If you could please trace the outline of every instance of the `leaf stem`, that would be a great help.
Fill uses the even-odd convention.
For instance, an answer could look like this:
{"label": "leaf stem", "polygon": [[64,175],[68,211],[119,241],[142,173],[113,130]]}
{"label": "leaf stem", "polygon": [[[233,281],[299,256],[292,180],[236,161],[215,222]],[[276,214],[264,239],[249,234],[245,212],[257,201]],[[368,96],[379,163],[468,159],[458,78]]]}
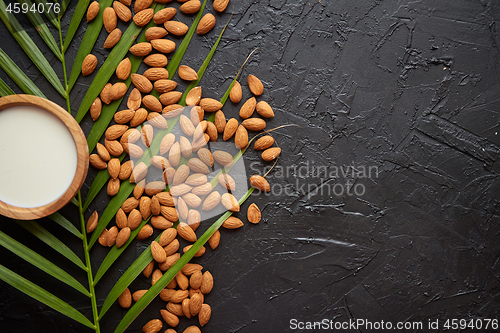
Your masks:
{"label": "leaf stem", "polygon": [[78,195],[78,206],[81,224],[82,233],[83,237],[83,245],[85,257],[85,262],[87,269],[87,274],[89,287],[89,291],[91,296],[92,311],[96,333],[100,333],[100,329],[99,322],[97,305],[96,296],[95,292],[93,279],[90,259],[89,248],[87,240],[87,235],[85,222],[83,214],[81,193],[79,190]]}
{"label": "leaf stem", "polygon": [[68,83],[66,67],[65,60],[65,53],[62,35],[61,17],[59,15],[58,18],[58,28],[60,41],[61,53],[61,60],[63,69],[65,90],[65,97],[67,104],[67,112],[71,114],[70,100]]}

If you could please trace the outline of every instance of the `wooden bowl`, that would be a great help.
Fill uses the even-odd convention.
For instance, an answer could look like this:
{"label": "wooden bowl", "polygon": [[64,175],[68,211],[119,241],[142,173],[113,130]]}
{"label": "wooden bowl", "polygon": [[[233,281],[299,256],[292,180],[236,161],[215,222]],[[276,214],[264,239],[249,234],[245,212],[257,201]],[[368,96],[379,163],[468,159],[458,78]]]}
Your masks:
{"label": "wooden bowl", "polygon": [[[49,203],[41,206],[28,208],[15,206],[4,202],[0,200],[0,214],[12,218],[25,220],[32,219],[36,219],[47,216],[57,211],[67,204],[76,194],[81,187],[87,174],[89,162],[89,153],[85,135],[76,121],[67,111],[58,105],[46,99],[30,95],[12,95],[0,98],[0,113],[9,108],[19,106],[24,106],[35,107],[55,116],[62,121],[71,134],[76,148],[76,170],[72,181],[64,193],[56,199]],[[8,163],[8,157],[2,155],[3,163]],[[26,189],[26,195],[33,195],[28,191],[31,189]],[[72,163],[74,163],[74,155],[71,155]],[[35,161],[35,163],[40,163],[44,161]],[[68,183],[71,175],[69,172]],[[11,141],[15,142],[16,138]]]}

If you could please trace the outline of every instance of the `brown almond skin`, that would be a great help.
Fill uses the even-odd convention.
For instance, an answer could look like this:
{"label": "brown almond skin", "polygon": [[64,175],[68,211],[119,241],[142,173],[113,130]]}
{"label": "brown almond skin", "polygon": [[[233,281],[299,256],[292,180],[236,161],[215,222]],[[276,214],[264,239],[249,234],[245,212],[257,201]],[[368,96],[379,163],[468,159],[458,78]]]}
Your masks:
{"label": "brown almond skin", "polygon": [[135,110],[139,109],[141,105],[142,97],[141,92],[136,88],[134,88],[129,95],[127,102],[127,107],[130,109],[135,111]]}
{"label": "brown almond skin", "polygon": [[116,75],[118,79],[122,80],[126,80],[129,76],[131,71],[131,62],[129,58],[124,58],[117,67],[116,71]]}
{"label": "brown almond skin", "polygon": [[106,234],[106,242],[108,247],[110,247],[114,245],[115,244],[118,233],[119,232],[117,227],[115,226],[111,227]]}
{"label": "brown almond skin", "polygon": [[257,205],[254,203],[253,203],[248,207],[247,212],[247,218],[249,222],[256,224],[260,222],[261,218],[261,212]]}
{"label": "brown almond skin", "polygon": [[96,56],[92,54],[90,54],[86,56],[82,64],[82,75],[85,76],[91,75],[97,67],[98,61]]}
{"label": "brown almond skin", "polygon": [[235,83],[232,88],[230,92],[230,100],[234,103],[238,103],[241,101],[242,97],[242,91],[241,84],[237,81],[235,81]]}
{"label": "brown almond skin", "polygon": [[269,134],[258,139],[254,144],[254,149],[257,150],[264,150],[270,147],[274,144],[274,138],[271,136]]}
{"label": "brown almond skin", "polygon": [[172,19],[176,14],[177,10],[175,8],[171,7],[167,7],[155,13],[153,17],[153,21],[157,24],[163,24],[168,21]]}
{"label": "brown almond skin", "polygon": [[109,92],[112,86],[112,84],[110,83],[106,83],[102,90],[100,94],[100,98],[102,102],[106,104],[110,104],[112,100],[111,100],[109,96]]}
{"label": "brown almond skin", "polygon": [[97,169],[102,170],[107,168],[107,164],[106,162],[102,160],[98,154],[93,154],[89,156],[89,161],[92,166]]}
{"label": "brown almond skin", "polygon": [[277,147],[267,148],[261,155],[262,157],[265,161],[271,161],[277,158],[281,152],[281,148]]}
{"label": "brown almond skin", "polygon": [[93,120],[96,121],[99,117],[101,113],[102,109],[102,103],[100,98],[98,96],[94,101],[90,108],[90,114]]}
{"label": "brown almond skin", "polygon": [[120,229],[127,227],[127,217],[124,211],[120,208],[117,213],[115,217],[117,227]]}
{"label": "brown almond skin", "polygon": [[119,248],[125,244],[128,240],[130,236],[131,230],[129,227],[124,227],[126,228],[121,229],[117,236],[116,240],[116,244],[117,248]]}
{"label": "brown almond skin", "polygon": [[202,327],[207,324],[210,319],[211,315],[211,309],[210,305],[206,304],[202,304],[199,314],[198,314],[200,326],[202,326]]}
{"label": "brown almond skin", "polygon": [[223,105],[218,101],[212,98],[202,98],[200,101],[199,105],[206,111],[209,112],[215,112],[221,109]]}
{"label": "brown almond skin", "polygon": [[[181,65],[178,70],[178,74],[181,79],[188,81],[194,81],[198,79],[198,76],[195,70],[185,65]],[[191,1],[193,0],[189,0]]]}
{"label": "brown almond skin", "polygon": [[255,108],[257,103],[255,97],[251,97],[244,103],[240,109],[239,114],[241,118],[246,119],[252,116],[255,110]]}
{"label": "brown almond skin", "polygon": [[[146,39],[149,41],[156,39],[160,39],[166,36],[168,33],[166,30],[166,29],[159,27],[151,27],[146,30],[145,35]],[[154,21],[154,16],[153,19]]]}
{"label": "brown almond skin", "polygon": [[120,180],[118,179],[110,179],[108,182],[107,190],[107,194],[110,196],[114,196],[119,192],[120,186]]}
{"label": "brown almond skin", "polygon": [[263,93],[264,88],[262,82],[255,76],[250,74],[248,77],[248,82],[249,88],[254,95],[259,96]]}
{"label": "brown almond skin", "polygon": [[118,298],[118,302],[121,307],[124,308],[128,308],[131,306],[132,302],[132,296],[130,291],[129,288],[126,288]]}
{"label": "brown almond skin", "polygon": [[167,57],[165,55],[161,54],[152,54],[143,59],[144,63],[151,67],[164,67],[167,65],[168,61]]}
{"label": "brown almond skin", "polygon": [[189,0],[182,5],[180,6],[180,10],[185,14],[192,14],[196,13],[200,10],[201,6],[201,2],[198,0]]}
{"label": "brown almond skin", "polygon": [[120,168],[120,172],[118,178],[121,180],[125,180],[129,178],[131,174],[133,169],[132,164],[132,160],[131,162],[130,160],[123,163]]}
{"label": "brown almond skin", "polygon": [[236,148],[241,149],[245,148],[247,146],[248,142],[248,133],[246,129],[243,125],[239,125],[238,129],[236,130],[235,137],[235,144]]}
{"label": "brown almond skin", "polygon": [[213,286],[213,278],[212,274],[208,271],[204,272],[202,278],[202,283],[200,289],[200,290],[203,294],[207,294],[212,290]]}
{"label": "brown almond skin", "polygon": [[134,85],[140,92],[145,93],[149,93],[153,89],[153,85],[149,79],[142,75],[135,73],[131,75],[131,80]]}
{"label": "brown almond skin", "polygon": [[257,113],[263,117],[267,118],[271,118],[274,117],[274,112],[270,105],[266,102],[265,101],[261,101],[257,103],[256,108]]}
{"label": "brown almond skin", "polygon": [[129,22],[132,17],[132,14],[129,8],[120,2],[118,1],[114,1],[113,3],[113,7],[118,18],[124,22]]}
{"label": "brown almond skin", "polygon": [[214,10],[218,12],[223,12],[226,8],[229,2],[229,0],[214,0],[213,5]]}
{"label": "brown almond skin", "polygon": [[176,47],[176,45],[173,41],[165,39],[153,39],[155,40],[151,40],[151,43],[152,47],[160,52],[167,54],[170,53],[174,51]]}
{"label": "brown almond skin", "polygon": [[130,47],[129,51],[133,54],[140,57],[147,56],[152,50],[152,46],[150,43],[146,42],[142,42],[136,44],[131,47]]}
{"label": "brown almond skin", "polygon": [[238,122],[235,118],[231,118],[226,124],[223,134],[223,140],[226,141],[230,139],[236,132],[238,128]]}
{"label": "brown almond skin", "polygon": [[211,248],[213,250],[217,248],[219,244],[220,240],[220,234],[219,230],[215,230],[217,231],[210,237],[208,241]]}
{"label": "brown almond skin", "polygon": [[170,33],[177,36],[182,36],[186,34],[188,30],[189,29],[187,25],[181,22],[177,21],[170,21],[172,20],[165,22],[164,25],[165,29]]}
{"label": "brown almond skin", "polygon": [[168,79],[169,75],[168,71],[164,68],[150,68],[144,72],[143,75],[145,77],[149,80],[151,81],[164,80]]}
{"label": "brown almond skin", "polygon": [[104,9],[103,14],[103,20],[104,26],[107,32],[110,33],[115,29],[116,29],[117,23],[117,16],[114,9],[112,7],[108,7]]}
{"label": "brown almond skin", "polygon": [[215,115],[214,123],[217,129],[218,133],[223,133],[226,125],[226,119],[224,114],[222,110],[220,110],[216,112]]}
{"label": "brown almond skin", "polygon": [[260,190],[265,192],[269,192],[270,190],[270,186],[266,179],[264,177],[257,175],[252,175],[249,180],[252,186],[253,187]]}
{"label": "brown almond skin", "polygon": [[104,142],[106,148],[112,156],[120,156],[123,152],[123,148],[121,144],[116,140],[109,140],[105,139]]}
{"label": "brown almond skin", "polygon": [[241,220],[233,216],[231,216],[223,222],[222,227],[226,228],[227,229],[236,229],[242,227],[244,224]]}
{"label": "brown almond skin", "polygon": [[168,311],[168,310],[163,309],[159,311],[164,321],[171,327],[176,327],[179,323],[179,317],[174,314]]}
{"label": "brown almond skin", "polygon": [[86,232],[89,233],[95,230],[98,220],[98,214],[95,210],[89,218],[86,225]]}
{"label": "brown almond skin", "polygon": [[159,332],[162,328],[163,327],[163,323],[158,319],[155,319],[151,320],[143,326],[142,331],[142,332],[147,333],[155,333]]}
{"label": "brown almond skin", "polygon": [[205,34],[212,30],[216,23],[216,20],[213,14],[209,13],[206,13],[202,18],[199,23],[197,27],[197,32],[200,36],[201,35]]}
{"label": "brown almond skin", "polygon": [[100,10],[100,7],[99,2],[95,1],[93,1],[89,6],[87,11],[87,15],[86,17],[88,22],[92,21],[98,14]]}
{"label": "brown almond skin", "polygon": [[134,13],[138,13],[143,10],[146,9],[152,5],[153,0],[136,0],[134,4]]}
{"label": "brown almond skin", "polygon": [[264,119],[258,118],[249,118],[242,121],[242,125],[248,130],[255,131],[259,131],[265,129],[266,125],[266,121]]}
{"label": "brown almond skin", "polygon": [[150,8],[149,8],[142,10],[135,15],[134,14],[133,20],[136,25],[140,27],[142,27],[146,25],[150,22],[153,17],[154,13],[154,9]]}
{"label": "brown almond skin", "polygon": [[172,91],[177,87],[177,83],[175,81],[166,79],[160,79],[155,82],[154,85],[155,90],[162,94],[165,93]]}
{"label": "brown almond skin", "polygon": [[111,88],[109,92],[109,96],[111,99],[112,100],[117,100],[121,98],[126,94],[127,88],[126,84],[123,82],[116,82]]}

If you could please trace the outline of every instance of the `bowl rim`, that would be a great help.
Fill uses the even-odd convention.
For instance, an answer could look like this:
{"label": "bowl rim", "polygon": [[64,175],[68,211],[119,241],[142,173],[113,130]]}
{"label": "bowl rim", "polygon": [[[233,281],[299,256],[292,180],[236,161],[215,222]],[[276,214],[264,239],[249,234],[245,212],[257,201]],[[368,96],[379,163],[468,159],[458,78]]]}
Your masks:
{"label": "bowl rim", "polygon": [[42,218],[51,214],[57,211],[67,204],[76,194],[82,186],[87,174],[89,165],[89,153],[86,138],[80,126],[68,111],[57,104],[47,99],[41,97],[30,95],[18,94],[5,96],[0,98],[0,112],[11,107],[20,106],[32,106],[46,111],[60,119],[69,131],[75,143],[77,156],[77,165],[74,177],[70,185],[67,189],[60,197],[45,205],[37,207],[28,208],[15,206],[4,202],[0,199],[0,214],[15,219],[25,220]]}

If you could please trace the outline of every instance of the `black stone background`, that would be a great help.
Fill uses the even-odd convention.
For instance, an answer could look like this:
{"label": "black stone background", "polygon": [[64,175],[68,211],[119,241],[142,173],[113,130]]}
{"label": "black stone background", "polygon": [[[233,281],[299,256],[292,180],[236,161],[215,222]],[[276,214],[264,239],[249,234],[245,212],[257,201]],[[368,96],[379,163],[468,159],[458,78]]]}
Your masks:
{"label": "black stone background", "polygon": [[[204,37],[195,35],[182,63],[198,69],[234,7],[234,15],[202,83],[204,97],[221,98],[248,53],[258,48],[242,72],[243,97],[251,97],[246,82],[247,74],[255,74],[264,82],[265,92],[258,100],[267,100],[277,113],[267,128],[288,124],[301,125],[277,130],[274,135],[283,151],[278,166],[323,166],[377,166],[378,177],[353,179],[352,175],[320,179],[304,172],[279,176],[277,170],[268,177],[275,190],[287,185],[292,194],[252,195],[242,207],[243,212],[254,201],[263,210],[262,222],[231,231],[223,230],[220,247],[197,260],[214,275],[215,287],[205,300],[212,306],[212,317],[204,332],[290,332],[290,319],[305,321],[364,319],[372,321],[440,321],[442,332],[445,319],[500,318],[500,230],[499,127],[500,95],[499,2],[491,0],[393,1],[258,1],[231,1],[227,13],[217,15],[216,29]],[[87,332],[91,331],[1,282],[0,297],[0,327],[2,332]],[[91,318],[90,302],[2,248],[0,262],[59,296]],[[1,25],[2,47],[52,100],[65,104]],[[86,285],[86,276],[4,217],[0,229],[29,245],[66,269]],[[147,245],[137,241],[98,286],[99,304],[124,269]],[[367,193],[361,196],[327,194],[328,186],[348,181],[364,185]],[[136,332],[150,319],[158,318],[163,302],[155,300],[127,331]],[[102,321],[102,332],[112,332],[125,312],[115,305]],[[81,256],[81,243],[45,219],[41,223],[60,237]],[[93,76],[79,80],[71,95],[74,114]],[[32,29],[28,31],[62,78],[62,68]],[[67,55],[70,66],[86,27],[83,22]],[[106,36],[103,29],[94,52],[101,65],[109,52],[100,48]],[[92,253],[92,263],[95,270],[107,251],[97,245]],[[105,193],[86,211],[103,210],[107,200]],[[240,106],[228,102],[224,108],[227,117],[236,116]],[[144,277],[133,283],[132,291],[149,286]],[[244,156],[247,164],[261,159],[253,150]],[[75,210],[69,204],[64,213],[78,222]],[[178,332],[197,321],[181,319]],[[92,124],[88,116],[81,125],[87,134]],[[67,27],[76,0],[62,22]],[[84,194],[95,174],[92,169],[83,190]],[[193,19],[179,14],[176,18],[187,23]],[[15,87],[3,71],[0,77]],[[323,192],[313,190],[323,182]]]}

